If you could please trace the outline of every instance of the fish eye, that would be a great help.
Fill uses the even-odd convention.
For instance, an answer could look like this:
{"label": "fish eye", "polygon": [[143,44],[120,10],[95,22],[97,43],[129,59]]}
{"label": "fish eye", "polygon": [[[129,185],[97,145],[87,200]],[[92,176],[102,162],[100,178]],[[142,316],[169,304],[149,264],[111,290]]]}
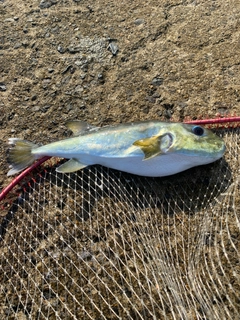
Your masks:
{"label": "fish eye", "polygon": [[200,126],[194,126],[192,129],[193,134],[194,134],[198,136],[202,136],[204,133],[204,129]]}

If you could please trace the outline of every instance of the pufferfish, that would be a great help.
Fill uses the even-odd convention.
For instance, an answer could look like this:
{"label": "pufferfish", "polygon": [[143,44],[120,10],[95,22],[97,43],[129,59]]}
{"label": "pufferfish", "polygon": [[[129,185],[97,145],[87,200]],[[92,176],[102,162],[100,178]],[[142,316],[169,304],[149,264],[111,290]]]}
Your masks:
{"label": "pufferfish", "polygon": [[94,127],[84,122],[75,120],[67,123],[67,127],[72,130],[75,136],[67,139],[40,146],[28,141],[16,138],[10,138],[9,143],[14,146],[9,151],[10,170],[7,175],[12,175],[17,173],[29,166],[37,159],[48,156],[70,159],[55,170],[58,172],[65,173],[74,172],[88,166],[97,164],[133,174],[143,176],[154,177],[169,176],[199,165],[204,165],[215,161],[219,159],[223,156],[225,149],[224,141],[210,130],[198,125],[192,125],[181,123],[171,123],[156,121],[146,121],[101,127]]}

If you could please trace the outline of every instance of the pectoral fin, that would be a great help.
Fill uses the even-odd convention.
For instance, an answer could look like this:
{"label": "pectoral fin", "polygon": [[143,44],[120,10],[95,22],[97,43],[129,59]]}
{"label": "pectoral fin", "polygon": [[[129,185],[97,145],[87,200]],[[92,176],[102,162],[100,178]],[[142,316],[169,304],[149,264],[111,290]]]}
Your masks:
{"label": "pectoral fin", "polygon": [[152,158],[160,154],[164,154],[165,153],[169,150],[172,145],[173,141],[173,138],[171,134],[167,133],[159,136],[155,136],[148,138],[138,140],[133,143],[134,146],[136,146],[140,147],[144,154],[144,160],[147,160]]}
{"label": "pectoral fin", "polygon": [[66,123],[66,127],[73,132],[74,136],[77,136],[83,134],[85,132],[97,127],[90,125],[86,122],[77,120],[72,120],[74,121],[69,121]]}
{"label": "pectoral fin", "polygon": [[78,160],[74,159],[70,159],[70,160],[66,162],[60,166],[56,169],[57,172],[66,173],[74,172],[84,168],[88,166],[85,164],[80,163]]}

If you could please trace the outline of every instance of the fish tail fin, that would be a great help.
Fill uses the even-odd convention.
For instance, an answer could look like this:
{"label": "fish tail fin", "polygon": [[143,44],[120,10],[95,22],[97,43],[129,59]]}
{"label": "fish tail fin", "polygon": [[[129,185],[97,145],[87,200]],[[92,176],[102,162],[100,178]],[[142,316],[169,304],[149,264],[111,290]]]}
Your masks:
{"label": "fish tail fin", "polygon": [[16,138],[10,138],[9,140],[9,144],[13,145],[13,147],[9,149],[8,161],[10,164],[11,171],[10,169],[6,176],[9,176],[17,173],[21,171],[33,163],[36,158],[36,156],[32,153],[32,149],[33,149],[39,146],[35,144],[34,143]]}

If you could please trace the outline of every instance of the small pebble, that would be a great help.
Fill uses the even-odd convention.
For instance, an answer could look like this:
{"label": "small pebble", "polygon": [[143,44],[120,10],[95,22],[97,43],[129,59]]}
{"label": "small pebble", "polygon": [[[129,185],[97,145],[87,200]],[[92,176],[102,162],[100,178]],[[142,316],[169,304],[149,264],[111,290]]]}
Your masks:
{"label": "small pebble", "polygon": [[82,61],[80,60],[76,60],[74,63],[78,66],[82,65]]}
{"label": "small pebble", "polygon": [[78,94],[82,92],[83,92],[84,89],[83,88],[81,85],[79,85],[75,87],[74,92],[74,93]]}
{"label": "small pebble", "polygon": [[110,50],[113,56],[115,56],[116,55],[118,51],[118,47],[116,43],[112,42],[110,43],[109,44],[108,49]]}
{"label": "small pebble", "polygon": [[136,19],[134,22],[134,24],[138,26],[139,25],[144,24],[145,20],[144,22],[144,19]]}
{"label": "small pebble", "polygon": [[50,107],[50,105],[46,105],[40,110],[44,113],[47,112],[47,111]]}
{"label": "small pebble", "polygon": [[6,85],[4,83],[0,83],[0,91],[6,91]]}
{"label": "small pebble", "polygon": [[26,48],[29,44],[30,43],[26,40],[23,40],[22,44],[24,48],[25,47]]}
{"label": "small pebble", "polygon": [[41,0],[40,4],[39,5],[40,8],[43,9],[48,8],[56,4],[58,2],[55,0]]}
{"label": "small pebble", "polygon": [[6,22],[14,22],[14,19],[12,18],[7,18],[3,21]]}
{"label": "small pebble", "polygon": [[31,111],[36,112],[40,110],[40,107],[39,106],[35,106],[33,107],[32,107]]}
{"label": "small pebble", "polygon": [[99,73],[97,76],[98,81],[101,85],[102,84],[105,82],[104,75],[105,74]]}
{"label": "small pebble", "polygon": [[178,105],[180,108],[184,108],[187,107],[188,104],[185,102],[179,102]]}
{"label": "small pebble", "polygon": [[62,54],[66,51],[65,50],[60,44],[57,48],[58,52]]}
{"label": "small pebble", "polygon": [[68,65],[62,72],[62,74],[64,74],[68,72],[72,67],[72,65]]}
{"label": "small pebble", "polygon": [[156,98],[152,96],[148,96],[147,95],[146,100],[152,103],[155,103],[156,102]]}
{"label": "small pebble", "polygon": [[22,45],[22,43],[18,42],[14,45],[14,47],[12,48],[16,49],[20,48]]}
{"label": "small pebble", "polygon": [[70,44],[68,48],[68,51],[73,54],[81,51],[81,46],[75,45]]}
{"label": "small pebble", "polygon": [[152,80],[152,85],[157,86],[159,86],[163,84],[163,78],[161,78],[157,77]]}

